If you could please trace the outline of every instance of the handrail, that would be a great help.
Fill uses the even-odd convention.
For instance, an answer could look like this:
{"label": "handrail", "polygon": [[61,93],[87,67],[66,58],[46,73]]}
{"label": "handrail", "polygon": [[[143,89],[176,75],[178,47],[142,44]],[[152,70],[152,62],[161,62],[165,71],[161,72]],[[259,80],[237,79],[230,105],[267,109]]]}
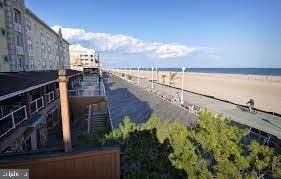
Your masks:
{"label": "handrail", "polygon": [[95,109],[94,107],[92,112],[92,107],[93,107],[97,106],[101,104],[105,104],[105,112],[107,112],[107,107],[106,102],[99,102],[101,103],[93,104],[89,105],[88,116],[88,135],[90,132],[90,125],[91,117],[91,113],[95,111]]}
{"label": "handrail", "polygon": [[54,91],[52,91],[46,94],[47,98],[47,102],[49,105],[50,102],[54,100]]}
{"label": "handrail", "polygon": [[[5,135],[10,131],[13,129],[17,128],[15,127],[17,126],[25,120],[27,119],[27,116],[26,105],[25,105],[21,107],[20,108],[13,111],[7,115],[1,118],[0,121],[2,121],[6,119],[8,119],[12,120],[11,127],[3,133],[1,135],[0,133],[0,138]],[[19,120],[16,118],[20,117],[16,115],[17,112],[23,109],[24,109],[24,114],[23,118],[19,118]],[[9,124],[9,122],[6,123]]]}
{"label": "handrail", "polygon": [[[103,90],[99,89],[79,89],[75,90],[68,90],[68,95],[71,96],[103,96],[105,95]],[[103,93],[98,93],[101,92]]]}
{"label": "handrail", "polygon": [[[44,107],[44,101],[43,96],[40,97],[31,102],[31,107],[34,102],[35,104],[35,110],[31,113],[33,114],[37,112]],[[41,100],[42,106],[38,107],[38,101]]]}
{"label": "handrail", "polygon": [[56,88],[55,92],[55,96],[58,97],[60,96],[59,92],[59,88]]}

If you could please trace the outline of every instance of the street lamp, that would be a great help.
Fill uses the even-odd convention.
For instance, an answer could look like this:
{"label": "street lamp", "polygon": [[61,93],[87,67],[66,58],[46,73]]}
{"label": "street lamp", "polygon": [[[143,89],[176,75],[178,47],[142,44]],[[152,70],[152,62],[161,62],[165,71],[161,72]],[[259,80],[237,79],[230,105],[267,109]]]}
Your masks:
{"label": "street lamp", "polygon": [[139,66],[138,68],[138,85],[139,83]]}
{"label": "street lamp", "polygon": [[182,84],[181,97],[181,104],[183,104],[183,95],[184,81],[184,76],[185,68],[183,65],[182,70]]}
{"label": "street lamp", "polygon": [[152,91],[154,87],[153,80],[153,75],[154,67],[150,68],[152,69]]}
{"label": "street lamp", "polygon": [[127,79],[126,75],[127,77],[126,68],[125,66],[124,70],[125,70],[124,74],[125,72],[125,79]]}
{"label": "street lamp", "polygon": [[158,70],[157,66],[155,70],[156,72],[156,82],[158,82]]}

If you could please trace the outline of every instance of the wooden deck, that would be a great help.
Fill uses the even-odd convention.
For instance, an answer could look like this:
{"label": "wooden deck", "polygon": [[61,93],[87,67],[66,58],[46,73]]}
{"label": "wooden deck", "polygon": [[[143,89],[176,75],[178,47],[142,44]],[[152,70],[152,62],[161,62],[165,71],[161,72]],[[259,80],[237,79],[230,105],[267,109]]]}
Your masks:
{"label": "wooden deck", "polygon": [[110,76],[104,75],[104,81],[106,90],[106,94],[109,107],[113,124],[113,128],[117,128],[123,120],[125,116],[129,116],[133,122],[138,123],[143,123],[147,121],[152,114],[156,114],[160,119],[162,121],[166,121],[171,122],[175,121],[183,123],[187,125],[191,124],[196,123],[198,117],[195,115],[190,113],[186,110],[169,102],[158,96],[132,84],[126,81],[115,76]]}

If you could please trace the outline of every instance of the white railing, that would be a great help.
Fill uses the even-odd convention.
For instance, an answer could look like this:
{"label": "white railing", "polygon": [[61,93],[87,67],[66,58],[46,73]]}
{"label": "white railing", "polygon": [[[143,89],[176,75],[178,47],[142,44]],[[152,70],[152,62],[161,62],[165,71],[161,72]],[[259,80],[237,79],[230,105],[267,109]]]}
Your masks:
{"label": "white railing", "polygon": [[58,87],[55,91],[55,95],[58,99],[59,95],[59,89]]}
{"label": "white railing", "polygon": [[32,114],[36,113],[37,112],[41,109],[44,108],[44,100],[42,95],[40,98],[38,98],[31,102],[31,108]]}
{"label": "white railing", "polygon": [[15,23],[14,22],[15,31],[20,32],[21,34],[22,31],[21,24]]}
{"label": "white railing", "polygon": [[16,50],[17,54],[22,55],[24,54],[23,47],[19,46],[16,46]]}
{"label": "white railing", "polygon": [[54,92],[52,91],[46,94],[47,98],[47,102],[48,104],[52,102],[54,99]]}
{"label": "white railing", "polygon": [[27,114],[26,107],[25,105],[20,108],[13,111],[7,115],[1,118],[0,121],[0,138],[5,135],[11,130],[16,128],[16,126],[23,122],[23,121],[27,119]]}
{"label": "white railing", "polygon": [[73,97],[74,96],[105,96],[104,90],[94,89],[80,89],[76,90],[68,90],[68,95]]}

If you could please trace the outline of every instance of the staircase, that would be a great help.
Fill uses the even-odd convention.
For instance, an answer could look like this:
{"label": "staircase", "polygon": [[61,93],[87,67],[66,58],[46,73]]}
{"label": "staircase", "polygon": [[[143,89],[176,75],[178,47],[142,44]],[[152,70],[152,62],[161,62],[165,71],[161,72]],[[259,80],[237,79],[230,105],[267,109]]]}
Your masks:
{"label": "staircase", "polygon": [[[100,104],[94,104],[89,106],[88,123],[88,133],[90,133],[98,131],[102,131],[107,132],[111,131],[111,122],[108,113],[106,105],[103,103],[104,104],[98,103]],[[105,109],[102,109],[103,108]]]}

